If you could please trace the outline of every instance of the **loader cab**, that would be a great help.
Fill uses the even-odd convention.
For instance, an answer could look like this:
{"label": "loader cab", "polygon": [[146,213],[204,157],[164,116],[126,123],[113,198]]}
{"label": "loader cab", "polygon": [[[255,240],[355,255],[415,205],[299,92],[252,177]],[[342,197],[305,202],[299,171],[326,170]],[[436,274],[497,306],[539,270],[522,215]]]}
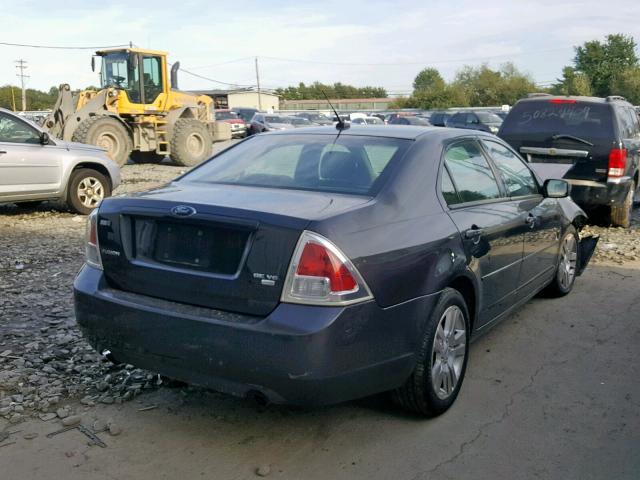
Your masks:
{"label": "loader cab", "polygon": [[155,110],[163,110],[166,102],[166,94],[168,87],[166,53],[157,51],[137,49],[122,49],[96,52],[102,59],[100,76],[102,88],[114,88],[121,91],[118,109],[121,113],[139,114],[147,112],[151,108]]}

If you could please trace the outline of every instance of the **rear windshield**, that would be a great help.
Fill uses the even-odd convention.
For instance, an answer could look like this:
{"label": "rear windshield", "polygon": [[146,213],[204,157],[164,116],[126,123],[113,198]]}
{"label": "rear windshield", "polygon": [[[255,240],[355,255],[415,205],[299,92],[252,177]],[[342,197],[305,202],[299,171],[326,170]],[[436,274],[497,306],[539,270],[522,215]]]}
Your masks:
{"label": "rear windshield", "polygon": [[215,116],[217,120],[222,120],[237,119],[240,117],[234,112],[215,112]]}
{"label": "rear windshield", "polygon": [[613,129],[612,112],[608,105],[602,104],[581,102],[571,103],[552,103],[548,100],[531,102],[522,102],[515,105],[509,113],[502,125],[500,135],[523,135],[540,136],[544,134],[550,137],[555,134],[567,134],[583,138],[604,138],[613,136]]}
{"label": "rear windshield", "polygon": [[363,136],[340,136],[332,135],[264,135],[253,137],[218,155],[183,177],[181,181],[269,187],[355,194],[372,195],[377,192],[393,167],[411,145],[412,140]]}
{"label": "rear windshield", "polygon": [[486,123],[492,123],[501,124],[503,121],[500,117],[495,114],[487,112],[476,112],[476,114],[481,122]]}

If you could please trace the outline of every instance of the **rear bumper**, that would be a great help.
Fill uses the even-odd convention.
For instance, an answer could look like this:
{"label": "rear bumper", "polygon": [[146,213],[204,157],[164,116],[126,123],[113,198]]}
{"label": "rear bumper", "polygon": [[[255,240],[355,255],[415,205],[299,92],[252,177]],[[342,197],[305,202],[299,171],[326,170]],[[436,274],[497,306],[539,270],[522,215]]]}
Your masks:
{"label": "rear bumper", "polygon": [[76,318],[81,329],[93,347],[100,351],[108,348],[116,360],[128,363],[181,380],[239,396],[246,396],[256,391],[261,392],[272,402],[311,405],[336,403],[392,389],[401,385],[411,373],[420,336],[421,320],[427,318],[437,301],[438,293],[382,310],[374,301],[347,307],[321,307],[281,304],[266,318],[239,315],[162,300],[109,288],[101,271],[85,265],[74,282]]}
{"label": "rear bumper", "polygon": [[579,205],[589,207],[610,205],[623,203],[628,192],[633,180],[629,177],[622,177],[621,179],[604,183],[584,180],[566,179],[572,186],[571,191],[571,198]]}

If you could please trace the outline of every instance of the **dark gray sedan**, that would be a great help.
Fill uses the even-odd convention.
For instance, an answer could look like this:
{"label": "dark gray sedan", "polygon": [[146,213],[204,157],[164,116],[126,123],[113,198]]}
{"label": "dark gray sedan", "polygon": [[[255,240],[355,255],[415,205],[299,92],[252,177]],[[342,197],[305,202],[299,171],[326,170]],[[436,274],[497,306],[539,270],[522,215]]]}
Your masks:
{"label": "dark gray sedan", "polygon": [[493,135],[467,130],[417,127],[373,126],[340,130],[324,127],[301,129],[254,136],[225,151],[165,187],[133,196],[106,199],[88,220],[87,261],[75,281],[76,319],[93,347],[115,359],[224,392],[280,403],[328,404],[390,390],[401,405],[427,416],[442,413],[453,404],[463,382],[471,337],[486,330],[545,288],[554,295],[567,295],[594,249],[596,239],[579,240],[578,231],[587,217],[568,197],[569,185],[562,180],[548,180],[542,185],[517,153]]}

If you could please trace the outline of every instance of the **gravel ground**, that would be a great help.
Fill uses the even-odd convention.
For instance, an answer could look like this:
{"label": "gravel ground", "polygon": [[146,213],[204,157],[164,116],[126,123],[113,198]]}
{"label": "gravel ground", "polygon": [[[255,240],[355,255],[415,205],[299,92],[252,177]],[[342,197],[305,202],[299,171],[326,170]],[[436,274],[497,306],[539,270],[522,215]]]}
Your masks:
{"label": "gravel ground", "polygon": [[[0,395],[0,415],[12,423],[20,423],[26,416],[39,417],[44,420],[73,417],[79,399],[82,405],[121,403],[163,383],[157,375],[127,366],[114,366],[102,359],[82,338],[74,322],[71,286],[75,275],[83,263],[83,241],[85,217],[74,215],[55,205],[46,203],[36,209],[24,209],[11,205],[0,206],[0,248],[3,254],[0,258]],[[593,262],[622,264],[640,259],[640,209],[636,209],[631,229],[608,228],[601,226],[587,226],[585,233],[599,234],[601,238]],[[184,172],[186,168],[164,164],[160,165],[128,165],[123,168],[123,183],[114,194],[123,194],[147,189],[164,183]]]}

